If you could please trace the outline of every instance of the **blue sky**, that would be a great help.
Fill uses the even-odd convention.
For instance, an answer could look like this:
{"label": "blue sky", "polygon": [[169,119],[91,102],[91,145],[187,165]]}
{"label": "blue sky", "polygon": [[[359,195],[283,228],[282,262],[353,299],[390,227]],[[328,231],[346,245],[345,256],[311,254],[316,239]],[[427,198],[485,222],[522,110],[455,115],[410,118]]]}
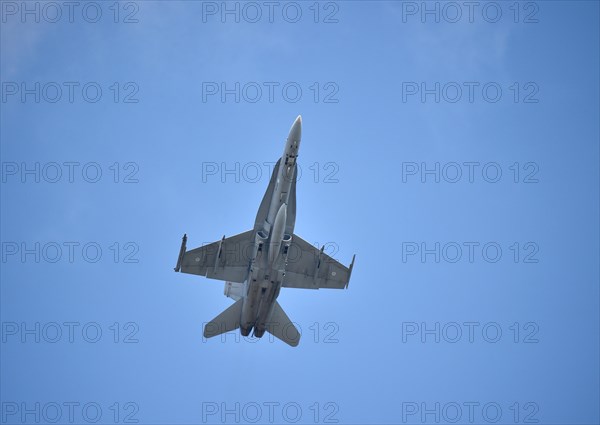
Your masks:
{"label": "blue sky", "polygon": [[[471,12],[459,1],[460,19],[447,3],[373,1],[274,3],[272,23],[264,3],[157,1],[80,3],[70,19],[67,4],[3,2],[0,36],[2,94],[0,120],[2,176],[1,211],[1,423],[59,422],[112,423],[135,419],[146,424],[249,423],[452,423],[501,423],[599,423],[599,322],[598,223],[599,11],[597,1],[483,2]],[[358,254],[348,291],[283,290],[278,301],[304,334],[295,350],[266,336],[258,342],[232,336],[203,341],[202,325],[229,305],[221,282],[173,272],[182,234],[187,233],[190,248],[250,229],[269,178],[269,167],[281,154],[288,129],[298,114],[304,116],[296,233],[311,243],[322,245],[345,265]],[[222,15],[224,6],[240,13]],[[424,6],[440,14],[422,14]]]}

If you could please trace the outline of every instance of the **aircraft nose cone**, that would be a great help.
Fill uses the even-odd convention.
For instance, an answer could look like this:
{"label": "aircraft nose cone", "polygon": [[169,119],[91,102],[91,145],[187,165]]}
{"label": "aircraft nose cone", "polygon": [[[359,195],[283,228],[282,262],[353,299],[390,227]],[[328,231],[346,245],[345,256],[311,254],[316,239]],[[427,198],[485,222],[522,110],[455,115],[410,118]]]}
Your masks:
{"label": "aircraft nose cone", "polygon": [[301,115],[299,115],[294,122],[290,130],[289,137],[289,138],[293,140],[300,141],[301,139],[301,135],[302,119]]}

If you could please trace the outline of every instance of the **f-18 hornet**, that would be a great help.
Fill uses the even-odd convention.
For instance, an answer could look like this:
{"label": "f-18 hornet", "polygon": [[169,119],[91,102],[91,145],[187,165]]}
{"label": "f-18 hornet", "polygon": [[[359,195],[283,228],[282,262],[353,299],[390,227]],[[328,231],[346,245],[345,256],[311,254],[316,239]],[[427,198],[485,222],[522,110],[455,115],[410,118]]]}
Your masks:
{"label": "f-18 hornet", "polygon": [[277,301],[281,288],[292,288],[315,289],[325,288],[344,289],[348,286],[354,263],[355,255],[349,267],[344,266],[324,252],[324,245],[320,250],[295,234],[296,206],[297,161],[301,140],[302,118],[298,115],[289,132],[283,154],[274,167],[270,181],[257,213],[253,229],[244,232],[186,252],[187,235],[184,235],[175,271],[203,276],[212,279],[225,281],[224,294],[234,300],[233,304],[204,326],[204,337],[208,338],[239,329],[243,336],[247,336],[252,332],[255,337],[260,338],[268,332],[291,346],[297,346],[300,339],[299,332]]}

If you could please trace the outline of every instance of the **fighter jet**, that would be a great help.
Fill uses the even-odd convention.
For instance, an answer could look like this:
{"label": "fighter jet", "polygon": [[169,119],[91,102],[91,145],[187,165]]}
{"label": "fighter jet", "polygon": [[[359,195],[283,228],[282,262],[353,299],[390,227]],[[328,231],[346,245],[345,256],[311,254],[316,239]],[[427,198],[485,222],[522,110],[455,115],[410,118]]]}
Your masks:
{"label": "fighter jet", "polygon": [[276,300],[282,287],[312,289],[328,288],[347,289],[356,256],[347,268],[324,252],[324,245],[320,250],[294,234],[296,211],[297,160],[301,139],[302,118],[298,115],[290,130],[282,156],[275,165],[268,187],[260,205],[252,230],[194,249],[186,252],[187,234],[183,238],[175,271],[203,276],[212,279],[225,281],[224,293],[236,302],[204,326],[204,337],[209,338],[240,328],[241,335],[248,336],[252,330],[254,337],[261,338],[266,331],[293,347],[298,345],[300,338],[299,332]]}

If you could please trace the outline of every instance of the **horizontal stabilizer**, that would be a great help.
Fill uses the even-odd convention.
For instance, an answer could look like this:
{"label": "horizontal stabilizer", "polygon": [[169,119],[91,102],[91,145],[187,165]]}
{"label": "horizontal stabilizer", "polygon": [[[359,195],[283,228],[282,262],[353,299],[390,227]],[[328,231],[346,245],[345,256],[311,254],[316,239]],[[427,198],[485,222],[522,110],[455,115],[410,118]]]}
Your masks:
{"label": "horizontal stabilizer", "polygon": [[243,300],[240,298],[233,304],[216,317],[210,322],[205,325],[204,330],[204,337],[209,338],[237,329],[240,325]]}
{"label": "horizontal stabilizer", "polygon": [[288,317],[277,301],[275,301],[270,319],[266,325],[266,331],[270,333],[277,338],[295,348],[299,343],[300,337],[300,333]]}

